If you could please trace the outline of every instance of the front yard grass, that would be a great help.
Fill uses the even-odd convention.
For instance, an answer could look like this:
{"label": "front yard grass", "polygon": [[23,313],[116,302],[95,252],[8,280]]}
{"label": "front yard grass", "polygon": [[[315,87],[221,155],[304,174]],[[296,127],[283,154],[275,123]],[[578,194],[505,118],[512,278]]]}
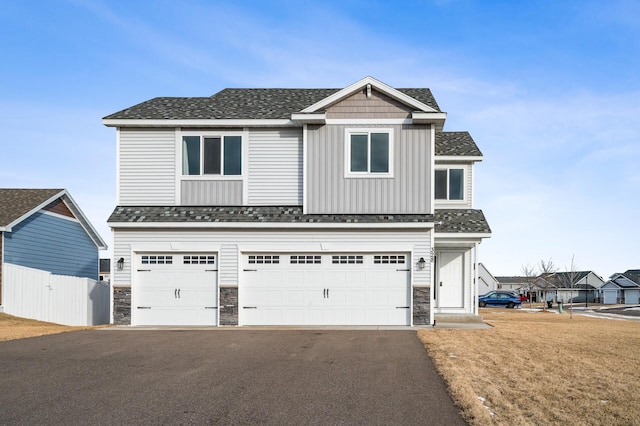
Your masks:
{"label": "front yard grass", "polygon": [[611,319],[593,318],[574,314],[571,320],[568,313],[560,315],[545,311],[511,310],[495,308],[481,310],[481,316],[494,328],[481,330],[420,329],[418,334],[447,384],[454,399],[463,411],[466,420],[473,425],[631,425],[640,423],[640,322]]}
{"label": "front yard grass", "polygon": [[94,328],[96,327],[86,327],[68,326],[12,316],[4,313],[0,313],[0,341],[4,341],[60,333],[71,331]]}

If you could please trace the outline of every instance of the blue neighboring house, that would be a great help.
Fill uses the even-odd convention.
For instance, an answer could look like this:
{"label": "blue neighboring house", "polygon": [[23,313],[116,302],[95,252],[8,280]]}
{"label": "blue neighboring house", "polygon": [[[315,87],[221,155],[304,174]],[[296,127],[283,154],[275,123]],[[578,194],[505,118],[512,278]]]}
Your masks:
{"label": "blue neighboring house", "polygon": [[56,274],[90,278],[98,281],[99,273],[99,250],[108,248],[104,242],[67,191],[63,189],[0,189],[0,291],[2,284],[2,271],[7,263],[46,271]]}

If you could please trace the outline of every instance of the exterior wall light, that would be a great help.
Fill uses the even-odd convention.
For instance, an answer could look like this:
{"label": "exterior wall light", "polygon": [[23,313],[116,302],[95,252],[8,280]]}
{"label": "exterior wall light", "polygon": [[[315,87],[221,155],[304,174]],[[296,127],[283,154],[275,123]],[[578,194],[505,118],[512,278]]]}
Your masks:
{"label": "exterior wall light", "polygon": [[425,257],[421,257],[417,263],[417,267],[420,271],[424,270],[426,266],[426,262],[424,258]]}
{"label": "exterior wall light", "polygon": [[123,269],[125,260],[122,256],[117,262],[117,269],[118,271],[122,271]]}

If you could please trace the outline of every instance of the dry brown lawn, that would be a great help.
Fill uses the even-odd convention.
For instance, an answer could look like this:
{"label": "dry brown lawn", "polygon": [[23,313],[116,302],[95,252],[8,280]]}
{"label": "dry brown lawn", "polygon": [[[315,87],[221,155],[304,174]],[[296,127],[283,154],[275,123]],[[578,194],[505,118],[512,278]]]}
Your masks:
{"label": "dry brown lawn", "polygon": [[482,310],[483,319],[494,327],[490,329],[476,330],[425,329],[419,331],[419,335],[441,374],[447,382],[454,400],[461,407],[468,422],[475,425],[640,425],[640,322],[594,318],[576,315],[571,320],[568,313],[560,315],[544,311],[509,310],[496,308]]}
{"label": "dry brown lawn", "polygon": [[86,329],[94,328],[96,327],[75,327],[56,324],[16,317],[2,313],[0,313],[0,341],[4,341],[44,335],[53,334]]}

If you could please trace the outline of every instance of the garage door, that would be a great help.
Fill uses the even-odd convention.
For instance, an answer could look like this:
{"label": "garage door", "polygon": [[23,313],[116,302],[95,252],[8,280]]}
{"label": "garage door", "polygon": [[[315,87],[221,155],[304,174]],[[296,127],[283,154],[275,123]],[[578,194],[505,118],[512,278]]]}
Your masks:
{"label": "garage door", "polygon": [[624,291],[625,299],[625,304],[638,304],[640,299],[640,295],[638,290],[632,290],[628,289]]}
{"label": "garage door", "polygon": [[319,254],[315,253],[287,253],[275,254],[251,253],[243,255],[243,272],[241,286],[241,324],[246,325],[410,325],[410,273],[409,254],[401,253],[368,254],[346,253]]}
{"label": "garage door", "polygon": [[145,253],[136,255],[136,267],[132,291],[132,325],[216,325],[217,319],[217,259],[215,254],[179,254]]}
{"label": "garage door", "polygon": [[604,304],[616,304],[617,302],[617,290],[603,290],[603,299]]}

